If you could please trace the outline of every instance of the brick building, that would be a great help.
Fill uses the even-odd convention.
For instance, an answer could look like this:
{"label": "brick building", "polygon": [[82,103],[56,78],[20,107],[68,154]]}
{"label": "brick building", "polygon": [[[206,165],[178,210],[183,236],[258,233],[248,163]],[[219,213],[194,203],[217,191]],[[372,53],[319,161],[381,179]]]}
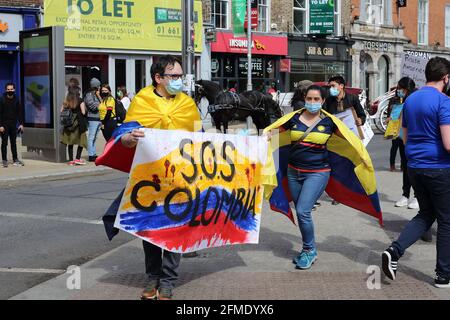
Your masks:
{"label": "brick building", "polygon": [[[408,0],[405,7],[397,8],[397,0],[351,0],[351,38],[355,40],[353,79],[354,85],[366,88],[369,92],[369,97],[373,99],[395,84],[403,76],[411,76],[419,86],[424,84],[423,70],[427,60],[434,56],[450,57],[450,0]],[[416,68],[416,73],[410,70]]]}
{"label": "brick building", "polygon": [[40,26],[40,0],[0,0],[0,90],[3,90],[4,86],[7,82],[13,82],[20,90],[20,81],[19,50],[19,32],[23,30],[35,28]]}

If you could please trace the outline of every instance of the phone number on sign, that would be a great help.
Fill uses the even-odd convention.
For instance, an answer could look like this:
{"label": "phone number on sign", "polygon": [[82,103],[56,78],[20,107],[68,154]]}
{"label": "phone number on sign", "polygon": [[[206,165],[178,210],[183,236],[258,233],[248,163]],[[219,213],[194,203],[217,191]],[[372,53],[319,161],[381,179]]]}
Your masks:
{"label": "phone number on sign", "polygon": [[181,34],[181,29],[178,27],[172,27],[158,26],[157,29],[157,34],[160,35],[167,35],[174,36],[172,35],[180,36]]}

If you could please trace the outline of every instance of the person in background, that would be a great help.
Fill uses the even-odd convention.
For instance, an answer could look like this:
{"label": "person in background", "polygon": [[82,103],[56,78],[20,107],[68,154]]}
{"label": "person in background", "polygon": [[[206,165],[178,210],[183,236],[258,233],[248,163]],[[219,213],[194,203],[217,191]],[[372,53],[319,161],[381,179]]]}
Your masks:
{"label": "person in background", "polygon": [[302,109],[305,105],[305,97],[306,89],[313,84],[313,82],[309,80],[302,80],[304,81],[300,81],[294,92],[294,94],[292,98],[290,103],[293,110],[294,111]]}
{"label": "person in background", "polygon": [[100,98],[99,88],[101,84],[97,78],[92,78],[90,82],[90,88],[83,99],[87,109],[88,131],[87,147],[88,151],[88,162],[94,162],[97,157],[96,150],[96,142],[97,136],[101,126],[101,123],[99,117],[99,112],[98,108],[101,102],[101,96]]}
{"label": "person in background", "polygon": [[69,81],[68,88],[68,92],[76,94],[76,95],[81,97],[81,89],[80,84],[77,78],[71,78]]}
{"label": "person in background", "polygon": [[131,99],[129,98],[128,93],[125,86],[119,86],[117,90],[117,99],[121,101],[126,111],[129,107],[131,103]]}
{"label": "person in background", "polygon": [[408,248],[421,238],[424,233],[430,229],[433,223],[437,220],[437,236],[436,247],[437,253],[435,286],[439,288],[450,288],[450,146],[450,98],[442,93],[448,91],[450,84],[450,61],[440,57],[434,57],[429,60],[425,69],[426,85],[409,96],[406,100],[403,108],[402,123],[409,179],[414,189],[420,207],[419,212],[405,227],[399,236],[382,254],[382,270],[389,279],[395,280],[398,266],[398,262]]}
{"label": "person in background", "polygon": [[13,166],[24,166],[24,164],[18,157],[16,140],[18,132],[23,132],[23,125],[22,108],[20,102],[16,96],[15,91],[15,86],[12,82],[5,85],[5,92],[1,98],[0,96],[0,133],[2,141],[1,144],[2,164],[4,168],[8,167],[7,154],[7,150],[8,138],[11,145],[11,151],[13,159]]}
{"label": "person in background", "polygon": [[106,141],[109,141],[114,131],[118,126],[118,120],[116,116],[117,115],[116,108],[116,101],[112,94],[110,86],[107,84],[103,84],[100,88],[100,94],[102,101],[99,106],[99,118],[101,122],[101,129],[104,137]]}
{"label": "person in background", "polygon": [[[393,140],[394,145],[394,140],[397,144],[400,152],[401,162],[401,168],[403,176],[403,180],[402,191],[403,189],[402,197],[395,204],[396,207],[402,207],[406,206],[410,209],[419,209],[419,205],[415,196],[410,198],[411,184],[409,180],[407,169],[407,161],[405,153],[405,146],[403,142],[403,138],[402,131],[400,131],[400,136]],[[396,95],[398,99],[393,100],[397,103],[403,104],[409,96],[417,90],[415,83],[410,77],[404,77],[398,81],[397,86]],[[392,157],[392,151],[391,153],[391,159]]]}
{"label": "person in background", "polygon": [[[86,133],[87,129],[86,116],[86,108],[84,103],[76,92],[68,92],[62,107],[61,112],[65,109],[71,109],[76,115],[76,119],[71,127],[64,127],[61,136],[61,143],[67,145],[68,150],[68,154],[69,160],[68,165],[85,165],[86,163],[81,157],[83,149],[87,147],[87,138]],[[74,145],[78,145],[75,161],[73,157]]]}
{"label": "person in background", "polygon": [[[397,170],[395,164],[397,153],[400,147],[400,144],[402,144],[402,137],[398,137],[391,140],[390,157],[390,171],[392,172],[396,172]],[[390,119],[390,117],[393,106],[400,104],[401,99],[397,96],[396,96],[391,99],[390,98],[388,109],[388,122]]]}
{"label": "person in background", "polygon": [[[357,116],[354,123],[358,126],[364,125],[366,118],[364,110],[360,103],[359,99],[356,95],[345,93],[345,79],[341,76],[334,76],[329,79],[328,83],[330,87],[329,91],[330,95],[325,101],[324,110],[332,114],[336,114],[344,111],[349,108],[354,108]],[[334,200],[332,202],[333,205],[337,205],[340,203]]]}

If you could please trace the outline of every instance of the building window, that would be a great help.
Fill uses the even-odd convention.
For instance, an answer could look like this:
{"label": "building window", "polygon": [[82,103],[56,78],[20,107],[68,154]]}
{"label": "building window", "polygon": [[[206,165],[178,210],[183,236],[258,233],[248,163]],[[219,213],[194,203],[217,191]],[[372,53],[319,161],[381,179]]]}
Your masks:
{"label": "building window", "polygon": [[307,10],[308,2],[310,1],[302,0],[294,0],[293,3],[294,7],[293,8],[294,19],[293,28],[293,32],[296,33],[301,33],[303,34],[308,32],[309,31],[308,24]]}
{"label": "building window", "polygon": [[214,24],[216,28],[221,29],[228,29],[229,24],[228,20],[229,14],[228,16],[229,4],[230,0],[213,0],[212,5],[213,5],[212,12]]}
{"label": "building window", "polygon": [[334,11],[334,32],[336,36],[342,35],[341,34],[341,28],[340,11],[341,13],[340,4],[341,0],[335,0],[334,3],[335,8]]}
{"label": "building window", "polygon": [[427,45],[428,43],[428,0],[419,0],[418,6],[418,44],[421,45]]}
{"label": "building window", "polygon": [[450,5],[448,5],[446,6],[445,17],[445,45],[446,47],[450,47]]}
{"label": "building window", "polygon": [[269,10],[270,6],[269,4],[269,0],[258,0],[258,28],[257,30],[261,32],[268,32],[269,30],[269,19],[270,15]]}
{"label": "building window", "polygon": [[377,96],[379,96],[387,92],[389,88],[389,63],[386,57],[387,56],[381,56],[378,62],[378,73],[379,71],[377,82]]}
{"label": "building window", "polygon": [[380,25],[384,23],[384,4],[385,0],[367,0],[366,5],[367,19],[367,23],[371,24]]}

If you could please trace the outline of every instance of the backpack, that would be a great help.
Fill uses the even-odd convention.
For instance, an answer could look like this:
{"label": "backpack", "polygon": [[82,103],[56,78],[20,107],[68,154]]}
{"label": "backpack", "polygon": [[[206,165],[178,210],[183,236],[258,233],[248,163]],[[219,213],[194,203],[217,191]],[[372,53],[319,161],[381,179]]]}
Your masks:
{"label": "backpack", "polygon": [[123,105],[122,102],[117,99],[113,99],[115,100],[115,113],[117,120],[118,123],[122,123],[125,119],[126,115],[126,110]]}
{"label": "backpack", "polygon": [[60,123],[63,128],[72,131],[77,128],[78,123],[77,119],[77,115],[72,109],[66,108],[61,111],[60,118]]}

